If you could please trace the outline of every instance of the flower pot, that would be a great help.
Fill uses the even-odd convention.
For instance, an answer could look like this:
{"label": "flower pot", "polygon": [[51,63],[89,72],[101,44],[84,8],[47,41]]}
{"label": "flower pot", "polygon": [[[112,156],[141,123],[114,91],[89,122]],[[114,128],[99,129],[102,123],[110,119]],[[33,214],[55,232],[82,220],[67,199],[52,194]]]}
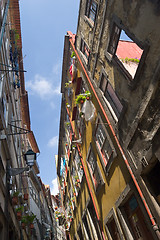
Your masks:
{"label": "flower pot", "polygon": [[24,195],[24,200],[28,200],[28,193],[27,193],[25,194]]}
{"label": "flower pot", "polygon": [[25,230],[26,225],[23,221],[21,224],[23,230],[24,228]]}
{"label": "flower pot", "polygon": [[22,217],[22,213],[21,212],[17,212],[17,219],[20,221]]}
{"label": "flower pot", "polygon": [[12,204],[14,205],[18,205],[18,198],[19,197],[15,196],[13,197],[12,198]]}
{"label": "flower pot", "polygon": [[32,229],[34,228],[34,224],[32,223],[31,222],[29,226],[31,230]]}

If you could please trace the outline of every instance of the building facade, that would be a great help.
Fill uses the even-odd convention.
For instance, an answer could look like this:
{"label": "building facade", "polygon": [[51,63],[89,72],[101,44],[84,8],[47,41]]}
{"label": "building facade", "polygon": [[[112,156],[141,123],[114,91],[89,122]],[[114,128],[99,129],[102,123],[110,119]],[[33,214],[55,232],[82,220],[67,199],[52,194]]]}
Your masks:
{"label": "building facade", "polygon": [[153,1],[81,0],[80,5],[77,30],[76,35],[68,31],[65,37],[64,47],[61,90],[62,95],[57,172],[61,197],[65,219],[64,223],[68,239],[160,239],[160,231],[159,226],[160,222],[159,179],[160,172],[159,137],[159,48],[159,31],[157,27],[160,21],[159,10],[160,5],[157,1]]}
{"label": "building facade", "polygon": [[[48,238],[43,235],[42,226],[40,195],[42,191],[42,187],[37,174],[40,173],[37,161],[35,160],[32,168],[27,167],[25,155],[30,148],[35,153],[39,153],[39,149],[30,125],[30,118],[28,100],[28,94],[25,88],[23,61],[22,48],[20,21],[19,2],[18,0],[11,1],[1,0],[0,3],[0,17],[1,21],[0,30],[0,239],[5,240],[26,239],[54,239],[50,237]],[[47,200],[46,202],[46,208],[49,207]],[[52,220],[48,223],[52,226]]]}

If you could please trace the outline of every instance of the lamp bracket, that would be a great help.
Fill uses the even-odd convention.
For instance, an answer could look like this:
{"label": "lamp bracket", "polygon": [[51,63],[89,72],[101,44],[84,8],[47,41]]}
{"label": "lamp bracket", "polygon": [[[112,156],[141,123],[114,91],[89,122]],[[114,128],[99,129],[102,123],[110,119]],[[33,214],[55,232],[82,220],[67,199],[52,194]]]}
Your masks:
{"label": "lamp bracket", "polygon": [[17,129],[19,129],[19,132],[15,132],[7,134],[9,137],[9,135],[13,135],[26,134],[31,132],[33,132],[27,129],[22,128],[12,124],[7,124]]}
{"label": "lamp bracket", "polygon": [[27,167],[23,167],[25,168],[9,168],[8,171],[10,176],[15,176],[20,174],[24,172],[25,171],[27,171],[31,168]]}

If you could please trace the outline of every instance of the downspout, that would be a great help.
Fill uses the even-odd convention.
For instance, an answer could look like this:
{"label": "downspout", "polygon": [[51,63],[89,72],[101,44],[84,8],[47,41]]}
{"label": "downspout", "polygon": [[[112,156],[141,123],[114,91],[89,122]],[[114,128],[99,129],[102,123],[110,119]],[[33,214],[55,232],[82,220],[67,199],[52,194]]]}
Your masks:
{"label": "downspout", "polygon": [[[93,68],[92,77],[94,80],[95,68],[97,63],[98,55],[99,50],[100,42],[102,35],[104,24],[106,12],[107,6],[106,8],[108,0],[106,0],[105,9],[103,13],[102,20],[102,22],[99,35],[97,47],[97,50],[95,54],[95,58]],[[92,48],[93,50],[93,46],[92,44]]]}
{"label": "downspout", "polygon": [[153,229],[155,232],[158,238],[159,240],[160,238],[160,233],[159,228],[156,223],[152,214],[147,203],[143,194],[135,177],[132,170],[129,165],[129,163],[124,153],[117,137],[113,129],[105,111],[97,95],[95,90],[87,73],[85,69],[77,51],[78,50],[76,50],[71,38],[69,40],[72,46],[75,53],[76,53],[77,59],[78,59],[81,66],[85,74],[89,84],[94,94],[97,101],[104,116],[112,133],[118,147],[125,163],[134,182],[140,196],[146,210],[152,224]]}
{"label": "downspout", "polygon": [[[82,156],[80,150],[79,145],[78,147],[78,143],[77,145],[76,143],[79,154],[79,156],[80,156],[83,167],[84,172],[87,182],[87,183],[89,190],[92,200],[96,214],[100,228],[103,238],[105,240],[104,232],[103,231],[100,223],[100,219],[97,208],[96,206],[94,197],[89,183],[89,179],[88,179],[85,167]],[[74,134],[74,136],[76,136],[73,126],[70,116],[69,111],[66,107],[67,111],[68,115],[69,115],[69,119],[71,124],[72,130]]]}
{"label": "downspout", "polygon": [[0,49],[1,51],[3,36],[5,28],[6,21],[8,12],[9,4],[10,0],[8,0],[8,1],[6,5],[4,16],[1,29],[0,36]]}

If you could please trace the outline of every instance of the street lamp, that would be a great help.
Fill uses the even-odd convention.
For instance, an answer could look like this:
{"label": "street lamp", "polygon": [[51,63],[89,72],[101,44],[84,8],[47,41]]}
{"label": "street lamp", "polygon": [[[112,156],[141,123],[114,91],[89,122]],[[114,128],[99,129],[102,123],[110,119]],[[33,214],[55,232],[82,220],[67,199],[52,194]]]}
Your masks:
{"label": "street lamp", "polygon": [[34,164],[35,159],[36,161],[36,153],[34,152],[30,149],[24,154],[25,160],[26,162],[29,167],[32,167]]}
{"label": "street lamp", "polygon": [[[6,218],[9,219],[8,203],[9,201],[9,190],[11,190],[10,187],[10,180],[11,176],[15,176],[20,174],[24,172],[24,171],[28,171],[34,164],[34,162],[36,159],[36,154],[37,153],[33,152],[30,148],[24,155],[27,166],[26,167],[18,168],[12,168],[7,166],[6,173],[6,199],[5,203],[6,207]],[[6,228],[6,235],[7,235],[6,239],[10,239],[8,238],[9,232],[9,221],[7,221]]]}
{"label": "street lamp", "polygon": [[27,166],[28,167],[20,168],[11,168],[7,169],[9,170],[9,176],[15,176],[24,172],[24,171],[28,171],[34,164],[34,162],[36,159],[36,154],[37,153],[33,152],[30,148],[24,155]]}

